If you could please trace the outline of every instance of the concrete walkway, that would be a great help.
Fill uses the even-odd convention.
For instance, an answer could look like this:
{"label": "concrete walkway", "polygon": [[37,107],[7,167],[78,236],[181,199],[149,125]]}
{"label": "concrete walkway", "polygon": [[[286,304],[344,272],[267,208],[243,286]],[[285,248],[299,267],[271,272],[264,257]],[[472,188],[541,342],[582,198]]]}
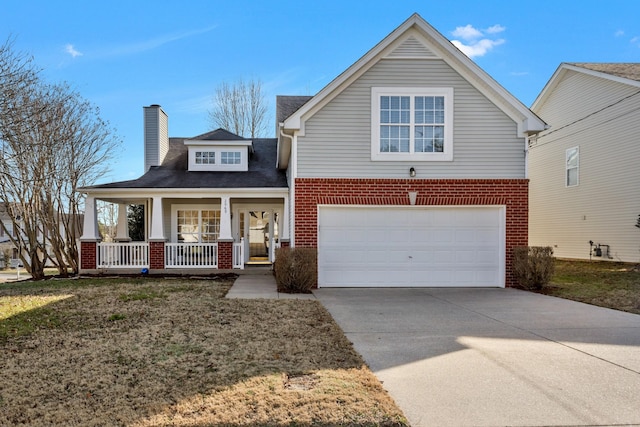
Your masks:
{"label": "concrete walkway", "polygon": [[317,298],[326,307],[404,413],[413,427],[426,426],[585,426],[640,425],[640,316],[547,296],[511,289],[325,289],[313,291]]}
{"label": "concrete walkway", "polygon": [[295,294],[279,293],[273,273],[270,269],[247,269],[240,273],[229,292],[227,293],[226,298],[235,299],[297,299],[314,300],[317,298],[312,294]]}
{"label": "concrete walkway", "polygon": [[0,272],[0,283],[11,282],[21,281],[30,279],[31,277],[26,271],[23,267],[18,275],[15,269],[7,270]]}

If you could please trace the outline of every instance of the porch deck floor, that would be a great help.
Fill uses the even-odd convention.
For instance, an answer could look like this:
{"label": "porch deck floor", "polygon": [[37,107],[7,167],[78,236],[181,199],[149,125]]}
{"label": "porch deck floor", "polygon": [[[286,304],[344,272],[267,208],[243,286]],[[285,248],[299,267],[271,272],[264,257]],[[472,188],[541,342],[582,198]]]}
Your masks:
{"label": "porch deck floor", "polygon": [[271,270],[265,270],[265,274],[240,274],[227,294],[225,298],[236,299],[294,299],[313,300],[317,298],[312,294],[291,294],[278,292],[276,282]]}

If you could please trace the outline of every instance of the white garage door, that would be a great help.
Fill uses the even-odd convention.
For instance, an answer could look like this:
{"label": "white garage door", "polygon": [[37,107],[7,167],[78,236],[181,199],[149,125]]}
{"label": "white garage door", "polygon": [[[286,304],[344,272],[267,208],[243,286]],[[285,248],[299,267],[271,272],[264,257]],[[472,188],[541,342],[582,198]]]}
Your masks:
{"label": "white garage door", "polygon": [[504,287],[504,270],[505,222],[504,207],[354,207],[321,206],[319,210],[318,227],[318,247],[319,287]]}

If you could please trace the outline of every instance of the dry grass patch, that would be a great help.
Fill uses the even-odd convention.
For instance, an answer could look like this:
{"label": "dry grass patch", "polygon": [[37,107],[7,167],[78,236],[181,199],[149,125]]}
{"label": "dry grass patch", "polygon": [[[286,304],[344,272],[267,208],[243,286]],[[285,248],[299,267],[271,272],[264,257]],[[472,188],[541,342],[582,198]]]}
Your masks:
{"label": "dry grass patch", "polygon": [[638,265],[626,263],[597,261],[582,261],[556,260],[555,273],[550,284],[545,286],[541,292],[546,294],[587,303],[599,306],[640,314],[640,272]]}
{"label": "dry grass patch", "polygon": [[0,367],[3,377],[0,387],[0,425],[114,425],[141,426],[176,425],[404,425],[405,419],[319,302],[292,300],[228,300],[223,298],[231,284],[230,280],[130,279],[103,279],[45,282],[0,287]]}

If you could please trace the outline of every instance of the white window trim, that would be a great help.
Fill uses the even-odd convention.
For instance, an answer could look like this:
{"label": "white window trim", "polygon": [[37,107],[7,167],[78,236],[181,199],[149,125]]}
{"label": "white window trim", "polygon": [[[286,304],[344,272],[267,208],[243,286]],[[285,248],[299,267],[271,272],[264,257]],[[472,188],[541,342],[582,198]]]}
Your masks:
{"label": "white window trim", "polygon": [[[580,153],[579,146],[575,146],[567,149],[565,153],[565,187],[569,188],[578,186],[580,182]],[[575,150],[576,150],[577,154],[577,164],[575,167],[569,168],[568,161],[569,156],[569,152]],[[568,174],[569,170],[576,168],[576,184],[569,184],[569,178]]]}
{"label": "white window trim", "polygon": [[[453,122],[454,100],[454,91],[452,87],[371,87],[371,161],[453,161]],[[394,152],[390,153],[380,152],[380,96],[411,96],[410,133],[410,153]],[[414,152],[414,128],[415,124],[414,105],[414,96],[444,96],[445,100],[444,145],[444,151],[440,153],[430,153]]]}

